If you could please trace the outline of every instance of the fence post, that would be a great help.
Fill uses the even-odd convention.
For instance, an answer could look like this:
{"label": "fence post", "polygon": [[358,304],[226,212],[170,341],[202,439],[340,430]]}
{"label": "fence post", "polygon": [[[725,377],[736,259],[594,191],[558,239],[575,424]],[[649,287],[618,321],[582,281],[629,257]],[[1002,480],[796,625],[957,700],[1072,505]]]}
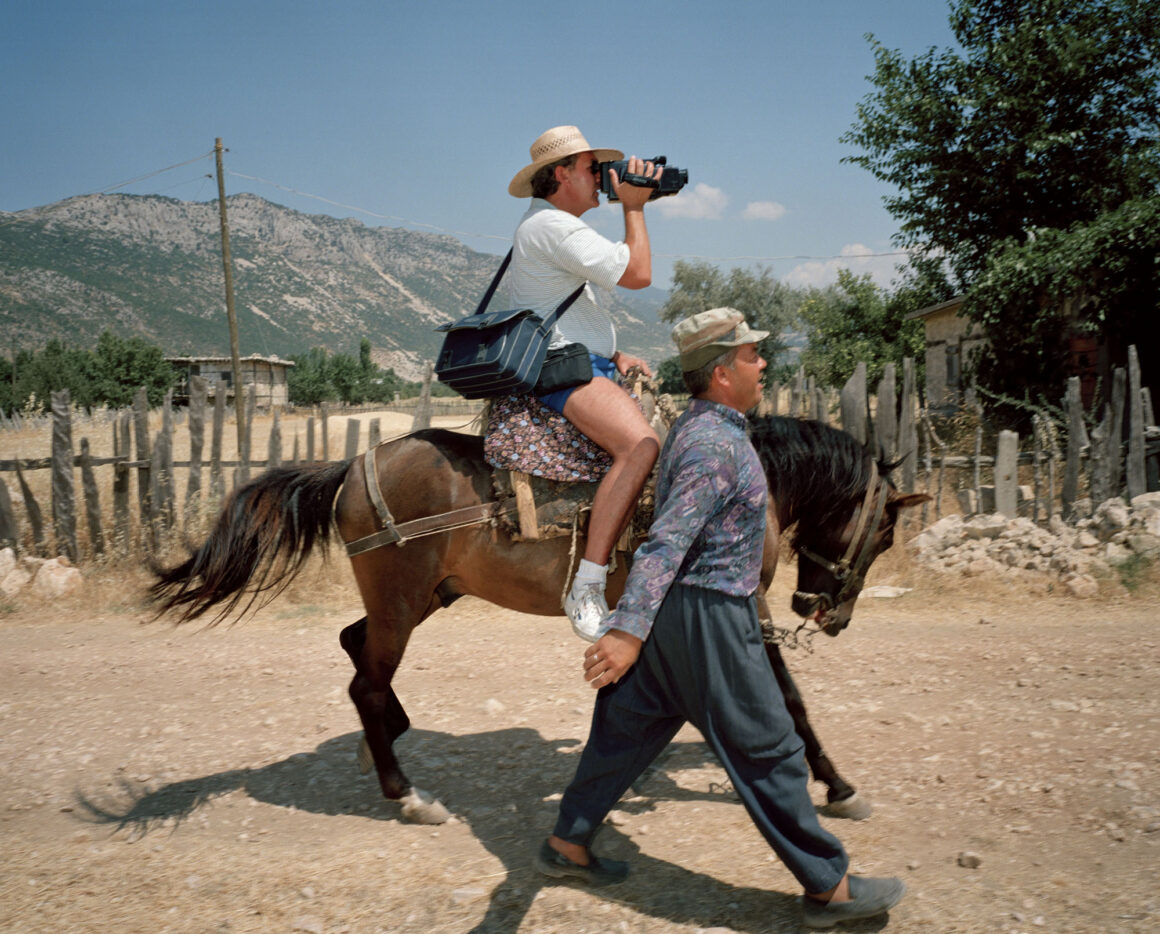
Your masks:
{"label": "fence post", "polygon": [[215,506],[224,496],[224,479],[222,465],[222,455],[225,415],[226,395],[224,386],[220,383],[215,386],[213,420],[211,442],[210,497]]}
{"label": "fence post", "polygon": [[1075,502],[1078,496],[1078,490],[1082,448],[1088,441],[1084,425],[1080,384],[1080,377],[1068,377],[1065,404],[1068,421],[1068,437],[1063,488],[1061,494],[1062,513],[1065,520],[1075,520]]}
{"label": "fence post", "polygon": [[997,452],[994,467],[995,501],[995,512],[1013,519],[1017,516],[1018,496],[1017,492],[1018,482],[1017,472],[1019,441],[1019,436],[1015,431],[1003,430],[999,432]]}
{"label": "fence post", "polygon": [[134,431],[136,446],[135,460],[140,463],[137,469],[137,481],[140,527],[142,542],[148,550],[152,550],[153,541],[150,468],[151,458],[148,422],[148,402],[146,388],[140,387],[135,391],[133,399]]}
{"label": "fence post", "polygon": [[208,383],[202,375],[190,376],[189,385],[190,390],[189,411],[190,463],[184,503],[184,524],[187,529],[199,510],[201,490],[201,471],[205,432],[205,413],[208,394]]}
{"label": "fence post", "polygon": [[415,411],[411,428],[412,432],[429,428],[431,424],[431,384],[433,372],[433,362],[427,361],[420,396]]}
{"label": "fence post", "polygon": [[329,411],[326,402],[320,403],[321,441],[321,460],[325,462],[329,462],[329,436],[328,431]]}
{"label": "fence post", "polygon": [[368,447],[371,448],[377,447],[381,441],[381,427],[379,418],[375,417],[370,420],[368,428]]}
{"label": "fence post", "polygon": [[361,425],[360,419],[355,418],[348,418],[345,443],[344,456],[344,460],[351,460],[357,455]]}
{"label": "fence post", "polygon": [[51,405],[52,413],[52,507],[57,554],[65,554],[74,564],[78,561],[78,550],[76,533],[75,494],[73,472],[73,453],[71,435],[70,395],[68,390],[52,391]]}
{"label": "fence post", "polygon": [[856,366],[853,374],[842,388],[839,401],[841,427],[855,438],[864,447],[869,441],[867,429],[868,425],[867,370],[865,362],[859,362]]}
{"label": "fence post", "polygon": [[165,529],[172,530],[176,528],[175,485],[173,470],[174,417],[172,403],[172,388],[166,391],[162,409],[162,424],[161,433],[164,438],[164,444],[159,462],[159,472],[157,476],[158,492],[158,503]]}
{"label": "fence post", "polygon": [[883,456],[888,460],[894,459],[898,452],[896,382],[896,371],[893,363],[887,363],[884,367],[883,374],[878,387],[875,421],[876,436],[881,448]]}
{"label": "fence post", "polygon": [[306,463],[315,463],[315,419],[313,415],[307,418],[306,439]]}
{"label": "fence post", "polygon": [[253,391],[248,391],[247,386],[243,384],[237,388],[238,397],[235,405],[236,417],[243,418],[242,430],[239,435],[238,465],[235,470],[233,483],[235,487],[243,485],[249,481],[251,446],[251,434],[253,418]]}
{"label": "fence post", "polygon": [[114,547],[119,556],[128,554],[130,539],[129,501],[130,491],[130,469],[126,464],[131,458],[131,431],[132,411],[127,409],[120,413],[119,424],[114,422],[114,456],[120,459],[114,464],[113,499],[114,527]]}
{"label": "fence post", "polygon": [[282,434],[280,422],[280,412],[275,409],[268,443],[267,470],[281,466],[282,458]]}
{"label": "fence post", "polygon": [[903,383],[898,430],[898,456],[905,456],[902,466],[902,489],[907,492],[913,492],[916,488],[918,449],[918,442],[915,418],[915,394],[914,361],[909,357],[903,357]]}
{"label": "fence post", "polygon": [[85,501],[87,525],[89,531],[90,547],[94,556],[104,555],[104,539],[102,527],[98,488],[92,466],[89,440],[82,437],[80,444],[80,462],[83,492]]}
{"label": "fence post", "polygon": [[296,465],[301,464],[300,455],[300,444],[297,430],[294,435],[292,454],[292,463]]}
{"label": "fence post", "polygon": [[18,545],[18,529],[9,491],[4,480],[0,476],[0,548],[11,547],[15,549]]}
{"label": "fence post", "polygon": [[1128,352],[1128,394],[1127,398],[1129,421],[1129,431],[1127,465],[1127,496],[1129,503],[1134,497],[1146,492],[1145,447],[1143,401],[1141,390],[1141,376],[1136,346],[1131,345]]}

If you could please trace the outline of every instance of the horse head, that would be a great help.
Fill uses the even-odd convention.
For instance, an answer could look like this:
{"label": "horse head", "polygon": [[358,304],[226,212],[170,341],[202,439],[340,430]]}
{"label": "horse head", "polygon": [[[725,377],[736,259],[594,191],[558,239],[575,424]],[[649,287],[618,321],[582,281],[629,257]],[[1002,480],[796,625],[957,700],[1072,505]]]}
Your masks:
{"label": "horse head", "polygon": [[813,619],[826,635],[837,636],[850,622],[856,601],[864,585],[866,574],[875,559],[892,546],[899,511],[931,500],[927,494],[897,492],[888,475],[897,464],[882,464],[870,458],[869,478],[863,493],[832,514],[837,517],[833,522],[813,524],[803,518],[798,524],[795,547],[799,557],[797,588],[792,599],[793,611],[804,618]]}

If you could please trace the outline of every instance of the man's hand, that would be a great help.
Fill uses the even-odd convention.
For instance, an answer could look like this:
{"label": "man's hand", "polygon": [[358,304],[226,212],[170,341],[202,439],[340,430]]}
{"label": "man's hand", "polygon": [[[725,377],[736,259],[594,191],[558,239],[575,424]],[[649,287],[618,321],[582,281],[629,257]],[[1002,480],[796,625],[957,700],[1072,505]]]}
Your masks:
{"label": "man's hand", "polygon": [[617,351],[612,359],[621,375],[626,377],[629,370],[634,366],[639,366],[646,377],[651,378],[653,374],[647,362],[641,358],[632,355]]}
{"label": "man's hand", "polygon": [[[612,169],[610,176],[614,194],[620,201],[626,211],[641,210],[656,189],[647,187],[622,183],[618,177],[616,171]],[[628,161],[627,173],[641,175],[659,180],[663,172],[663,166],[656,166],[651,162],[645,162],[634,155]]]}
{"label": "man's hand", "polygon": [[595,690],[611,683],[617,683],[636,661],[640,655],[642,640],[624,631],[611,629],[585,651],[584,662],[584,678]]}

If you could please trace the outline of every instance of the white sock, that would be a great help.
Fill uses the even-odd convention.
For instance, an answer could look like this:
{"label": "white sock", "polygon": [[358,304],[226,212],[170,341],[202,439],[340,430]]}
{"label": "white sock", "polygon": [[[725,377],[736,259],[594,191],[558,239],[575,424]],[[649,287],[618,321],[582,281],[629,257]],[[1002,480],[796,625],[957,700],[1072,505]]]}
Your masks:
{"label": "white sock", "polygon": [[575,575],[572,587],[573,597],[586,584],[598,583],[603,591],[606,582],[608,565],[599,565],[585,559],[581,559]]}

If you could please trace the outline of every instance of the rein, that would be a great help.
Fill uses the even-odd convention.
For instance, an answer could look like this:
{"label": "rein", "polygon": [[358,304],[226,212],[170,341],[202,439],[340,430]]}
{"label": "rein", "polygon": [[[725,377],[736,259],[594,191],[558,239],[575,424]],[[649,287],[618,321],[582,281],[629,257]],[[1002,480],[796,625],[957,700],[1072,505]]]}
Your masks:
{"label": "rein", "polygon": [[[861,590],[872,556],[873,541],[879,530],[889,494],[889,484],[880,480],[876,462],[871,461],[871,474],[853,537],[843,557],[837,562],[830,561],[803,545],[798,548],[798,553],[828,571],[841,585],[838,594],[832,600],[832,606],[839,606]],[[873,522],[869,521],[875,491],[879,494],[873,512]],[[822,600],[829,600],[828,595],[822,594]]]}

